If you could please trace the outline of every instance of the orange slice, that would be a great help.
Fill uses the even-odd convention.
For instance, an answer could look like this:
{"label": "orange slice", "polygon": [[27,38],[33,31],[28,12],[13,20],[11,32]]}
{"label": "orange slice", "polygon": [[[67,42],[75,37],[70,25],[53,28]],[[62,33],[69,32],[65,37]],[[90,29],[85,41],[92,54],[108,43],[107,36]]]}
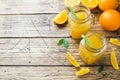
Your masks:
{"label": "orange slice", "polygon": [[98,3],[99,3],[98,0],[81,0],[81,3],[85,5],[91,10],[97,7]]}
{"label": "orange slice", "polygon": [[114,50],[111,52],[111,53],[110,57],[111,63],[114,69],[118,70],[119,68],[119,66],[116,58],[116,54]]}
{"label": "orange slice", "polygon": [[68,11],[64,10],[62,11],[54,17],[53,21],[57,24],[64,24],[67,20],[67,15],[68,17],[67,12]]}
{"label": "orange slice", "polygon": [[86,74],[89,73],[90,69],[89,71],[89,68],[83,68],[81,69],[77,72],[76,73],[77,76],[81,76]]}
{"label": "orange slice", "polygon": [[110,38],[110,42],[115,45],[120,46],[120,41],[118,39],[114,38]]}
{"label": "orange slice", "polygon": [[75,7],[73,6],[80,4],[80,0],[64,0],[65,6],[68,7],[68,3],[71,7]]}
{"label": "orange slice", "polygon": [[76,67],[80,67],[79,63],[73,58],[70,52],[67,52],[66,55],[69,61],[72,65]]}

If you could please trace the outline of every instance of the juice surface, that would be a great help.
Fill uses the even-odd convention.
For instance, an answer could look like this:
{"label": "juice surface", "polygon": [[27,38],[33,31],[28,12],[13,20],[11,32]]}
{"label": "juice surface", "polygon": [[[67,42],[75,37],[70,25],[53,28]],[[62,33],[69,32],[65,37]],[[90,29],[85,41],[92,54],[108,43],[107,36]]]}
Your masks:
{"label": "juice surface", "polygon": [[99,37],[100,36],[95,35],[91,35],[93,36],[88,37],[88,39],[92,44],[95,49],[98,49],[102,47],[104,43],[103,42]]}
{"label": "juice surface", "polygon": [[77,15],[79,19],[78,18],[77,22],[72,20],[69,16],[68,23],[68,27],[70,31],[70,35],[71,35],[73,39],[80,39],[82,34],[83,34],[87,33],[90,29],[90,20],[87,21],[83,23],[80,23],[80,21],[82,21],[86,18],[87,18],[88,15],[84,12],[79,12],[75,14]]}
{"label": "juice surface", "polygon": [[[93,35],[89,37],[88,36],[88,40],[92,43],[93,47],[97,50],[98,48],[99,50],[100,48],[101,50],[98,52],[97,52],[93,50],[93,52],[90,48],[89,50],[89,47],[87,48],[88,45],[84,45],[85,41],[83,39],[80,44],[79,51],[80,56],[83,60],[85,62],[88,64],[92,64],[96,62],[103,56],[105,50],[106,49],[102,47],[104,46],[104,43],[101,38],[98,37],[100,36]],[[101,48],[103,48],[104,49],[102,49]],[[96,54],[97,54],[97,55],[96,56]]]}
{"label": "juice surface", "polygon": [[87,18],[87,14],[84,12],[79,12],[75,14],[77,15],[79,19],[83,19]]}

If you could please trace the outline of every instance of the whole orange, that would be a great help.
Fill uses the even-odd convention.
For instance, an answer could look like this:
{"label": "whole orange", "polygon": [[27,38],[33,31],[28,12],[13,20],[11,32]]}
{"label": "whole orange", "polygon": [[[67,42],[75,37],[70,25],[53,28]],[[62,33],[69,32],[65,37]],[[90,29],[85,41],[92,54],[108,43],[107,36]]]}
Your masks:
{"label": "whole orange", "polygon": [[105,11],[100,15],[99,20],[100,23],[102,28],[109,31],[114,31],[118,29],[119,29],[120,25],[120,15],[118,11],[111,9]]}
{"label": "whole orange", "polygon": [[119,5],[119,1],[117,0],[99,0],[99,8],[103,11],[109,9],[116,9]]}

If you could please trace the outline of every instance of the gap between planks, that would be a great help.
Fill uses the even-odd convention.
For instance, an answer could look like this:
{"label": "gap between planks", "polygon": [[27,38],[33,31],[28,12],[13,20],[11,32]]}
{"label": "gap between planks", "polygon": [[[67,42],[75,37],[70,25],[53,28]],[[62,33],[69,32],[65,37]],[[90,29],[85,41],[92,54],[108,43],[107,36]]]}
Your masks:
{"label": "gap between planks", "polygon": [[59,13],[28,13],[30,14],[26,13],[17,13],[15,14],[0,14],[0,16],[11,15],[50,15],[54,14],[55,15]]}
{"label": "gap between planks", "polygon": [[[75,67],[72,65],[0,65],[0,67]],[[80,67],[97,67],[101,66],[112,67],[112,65],[96,65],[92,64],[94,65],[80,65]],[[119,64],[119,66],[120,66],[120,65]]]}
{"label": "gap between planks", "polygon": [[[50,38],[52,39],[57,38],[55,39],[60,38],[65,38],[72,39],[71,36],[67,36],[65,37],[0,37],[0,39],[39,39],[44,38],[42,39],[46,38]],[[116,36],[104,36],[107,38],[120,38],[120,35]],[[76,39],[79,40],[81,39]],[[74,40],[74,39],[73,38],[73,40]]]}

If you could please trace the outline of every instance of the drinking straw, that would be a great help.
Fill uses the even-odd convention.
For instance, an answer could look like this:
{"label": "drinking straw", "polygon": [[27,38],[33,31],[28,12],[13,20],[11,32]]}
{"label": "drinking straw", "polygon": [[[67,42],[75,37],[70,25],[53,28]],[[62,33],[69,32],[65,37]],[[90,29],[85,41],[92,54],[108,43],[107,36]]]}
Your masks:
{"label": "drinking straw", "polygon": [[82,35],[82,37],[88,44],[91,48],[95,48],[94,47],[92,44],[85,35]]}
{"label": "drinking straw", "polygon": [[79,18],[78,17],[71,6],[67,3],[68,7],[70,11],[78,21]]}

